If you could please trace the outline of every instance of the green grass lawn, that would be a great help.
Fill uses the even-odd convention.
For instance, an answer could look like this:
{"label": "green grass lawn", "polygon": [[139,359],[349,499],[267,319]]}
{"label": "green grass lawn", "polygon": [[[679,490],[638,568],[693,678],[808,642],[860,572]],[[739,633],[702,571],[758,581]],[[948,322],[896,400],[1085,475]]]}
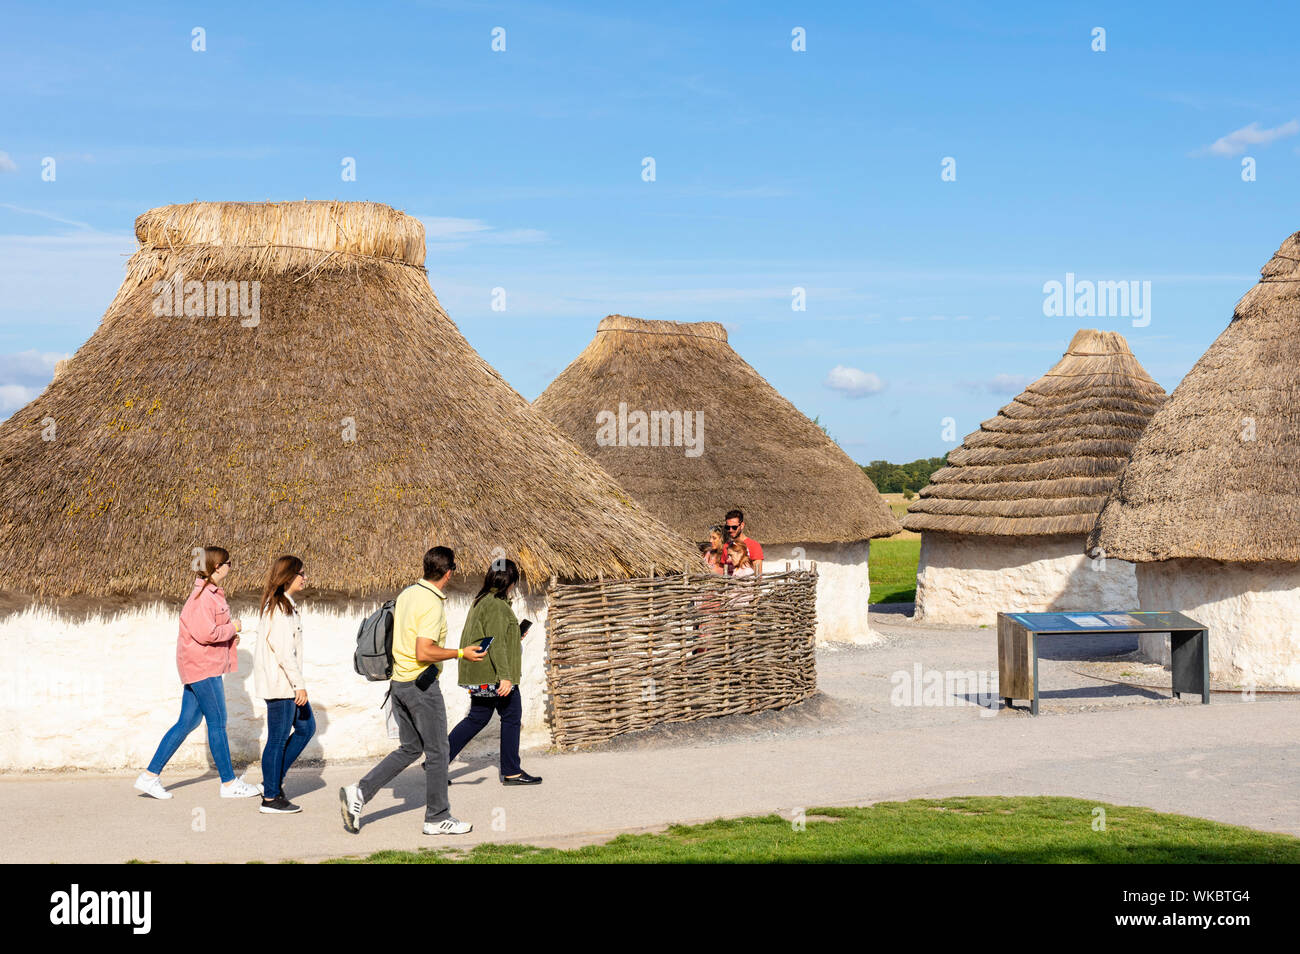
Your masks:
{"label": "green grass lawn", "polygon": [[[459,850],[382,851],[363,859],[335,859],[335,863],[738,863],[761,862],[800,863],[1211,863],[1300,862],[1300,839],[1178,815],[1069,798],[1045,797],[965,797],[880,803],[866,808],[808,808],[804,830],[796,830],[792,820],[775,815],[716,821],[696,826],[675,826],[662,834],[620,836],[605,844],[569,850],[544,849],[514,844],[486,844]],[[1104,809],[1105,830],[1094,829],[1098,808]]]}
{"label": "green grass lawn", "polygon": [[920,539],[896,539],[887,538],[871,541],[869,556],[869,569],[871,584],[870,603],[911,602],[915,600],[916,573],[919,559]]}

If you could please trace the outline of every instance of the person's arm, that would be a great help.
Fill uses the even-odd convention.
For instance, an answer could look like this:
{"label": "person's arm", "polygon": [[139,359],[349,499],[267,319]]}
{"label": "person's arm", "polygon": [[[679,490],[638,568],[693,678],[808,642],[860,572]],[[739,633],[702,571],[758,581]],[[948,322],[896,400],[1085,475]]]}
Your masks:
{"label": "person's arm", "polygon": [[201,593],[185,608],[188,613],[187,624],[197,642],[210,645],[230,642],[236,635],[238,630],[233,622],[217,623],[218,603],[207,601]]}
{"label": "person's arm", "polygon": [[472,661],[481,661],[484,657],[484,652],[476,647],[464,649],[448,649],[438,646],[435,639],[419,635],[420,631],[424,629],[427,614],[416,621],[417,635],[415,642],[415,654],[417,662],[424,663],[435,663],[455,658],[463,657]]}
{"label": "person's arm", "polygon": [[441,662],[446,660],[460,657],[463,652],[463,658],[476,662],[481,661],[486,655],[481,649],[474,647],[463,649],[448,649],[437,646],[434,640],[422,637],[416,637],[416,658],[418,662],[425,663]]}

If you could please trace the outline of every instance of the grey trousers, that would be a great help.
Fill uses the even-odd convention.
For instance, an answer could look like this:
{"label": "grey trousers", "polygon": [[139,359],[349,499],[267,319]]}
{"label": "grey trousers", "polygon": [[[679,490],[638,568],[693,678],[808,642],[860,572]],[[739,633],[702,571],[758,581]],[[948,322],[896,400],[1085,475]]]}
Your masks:
{"label": "grey trousers", "polygon": [[436,679],[425,690],[418,689],[414,681],[390,683],[392,709],[399,728],[400,746],[387,756],[360,781],[359,788],[362,799],[367,802],[382,788],[423,754],[426,780],[426,822],[437,822],[450,816],[448,786],[448,731],[443,698]]}

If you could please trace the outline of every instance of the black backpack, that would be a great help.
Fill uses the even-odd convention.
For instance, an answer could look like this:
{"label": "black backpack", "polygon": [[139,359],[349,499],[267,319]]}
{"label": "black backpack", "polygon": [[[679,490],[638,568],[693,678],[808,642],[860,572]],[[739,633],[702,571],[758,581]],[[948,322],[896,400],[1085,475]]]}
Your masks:
{"label": "black backpack", "polygon": [[385,602],[381,607],[362,621],[357,634],[357,647],[354,654],[354,670],[369,681],[386,681],[391,679],[394,665],[393,646],[394,613],[396,598]]}

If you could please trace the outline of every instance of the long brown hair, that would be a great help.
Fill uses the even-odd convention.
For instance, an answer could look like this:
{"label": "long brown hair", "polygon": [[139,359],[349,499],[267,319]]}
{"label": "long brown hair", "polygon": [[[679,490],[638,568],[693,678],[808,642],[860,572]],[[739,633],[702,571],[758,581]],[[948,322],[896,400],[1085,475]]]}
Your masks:
{"label": "long brown hair", "polygon": [[286,615],[292,615],[294,608],[286,594],[286,589],[303,569],[302,559],[292,555],[282,555],[273,562],[268,572],[260,601],[260,614],[267,615],[272,608],[277,608]]}
{"label": "long brown hair", "polygon": [[210,577],[223,565],[229,561],[229,552],[223,547],[204,547],[204,568],[197,572],[197,577],[203,580],[203,585],[199,592],[200,594],[205,591],[210,582],[214,587],[218,586]]}

